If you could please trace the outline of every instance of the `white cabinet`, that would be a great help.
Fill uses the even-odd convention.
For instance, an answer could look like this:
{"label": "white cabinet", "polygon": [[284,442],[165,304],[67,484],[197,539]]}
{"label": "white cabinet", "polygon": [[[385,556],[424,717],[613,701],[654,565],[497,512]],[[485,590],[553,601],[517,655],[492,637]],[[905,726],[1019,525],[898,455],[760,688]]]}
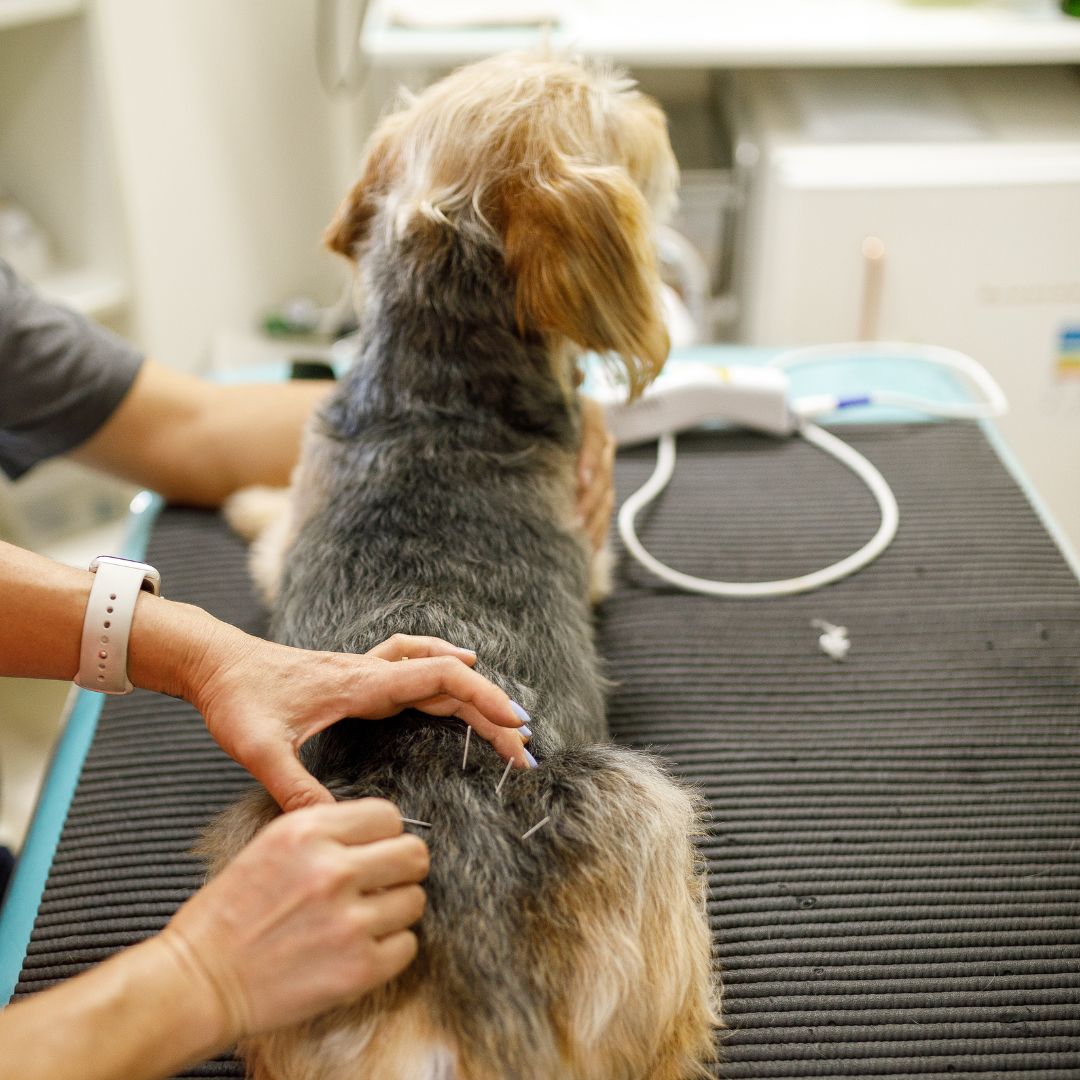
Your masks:
{"label": "white cabinet", "polygon": [[821,343],[856,338],[932,342],[960,349],[983,363],[1004,387],[1011,408],[997,424],[1076,550],[1080,543],[1080,284],[1080,73],[1070,68],[914,72],[745,74],[737,79],[741,123],[739,153],[750,205],[740,239],[741,340],[754,345]]}

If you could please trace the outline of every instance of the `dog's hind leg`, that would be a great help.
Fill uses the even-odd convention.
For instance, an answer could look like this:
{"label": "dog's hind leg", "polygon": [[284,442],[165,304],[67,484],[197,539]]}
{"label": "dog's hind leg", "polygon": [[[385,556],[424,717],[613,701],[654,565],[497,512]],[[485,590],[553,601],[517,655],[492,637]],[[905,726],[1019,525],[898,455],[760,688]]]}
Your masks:
{"label": "dog's hind leg", "polygon": [[273,799],[263,788],[259,787],[251,790],[218,815],[203,832],[192,849],[192,853],[201,859],[207,867],[208,877],[216,876],[254,837],[260,830],[281,813]]}

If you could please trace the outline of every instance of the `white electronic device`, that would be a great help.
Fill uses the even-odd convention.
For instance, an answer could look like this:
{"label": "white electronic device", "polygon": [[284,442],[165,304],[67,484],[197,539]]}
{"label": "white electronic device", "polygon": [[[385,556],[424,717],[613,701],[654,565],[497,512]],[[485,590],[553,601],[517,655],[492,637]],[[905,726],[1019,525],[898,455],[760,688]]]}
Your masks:
{"label": "white electronic device", "polygon": [[590,395],[604,403],[608,426],[620,447],[653,440],[663,433],[682,431],[711,420],[719,420],[777,435],[790,435],[795,431],[796,421],[788,405],[789,377],[779,368],[759,366],[723,366],[689,363],[663,373],[634,403],[625,403],[625,389],[606,382],[590,388]]}

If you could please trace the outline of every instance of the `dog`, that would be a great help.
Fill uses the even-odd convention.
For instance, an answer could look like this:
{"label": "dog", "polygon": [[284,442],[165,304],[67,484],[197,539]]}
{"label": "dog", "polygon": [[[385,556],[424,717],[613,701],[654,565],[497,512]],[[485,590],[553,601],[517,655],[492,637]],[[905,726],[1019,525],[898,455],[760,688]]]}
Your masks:
{"label": "dog", "polygon": [[[463,768],[464,726],[411,711],[383,722],[345,720],[308,741],[303,762],[339,798],[381,796],[425,823],[431,859],[418,960],[383,989],[313,1020],[245,1041],[239,1049],[257,1080],[684,1080],[711,1075],[720,994],[712,970],[703,870],[694,842],[701,829],[700,803],[652,755],[610,743],[588,596],[596,564],[573,504],[581,422],[575,365],[583,348],[613,358],[634,396],[659,372],[668,352],[651,229],[673,204],[677,173],[661,109],[618,73],[520,53],[461,68],[382,119],[366,147],[361,174],[324,235],[329,248],[356,262],[361,323],[359,356],[310,427],[293,480],[288,517],[272,524],[255,553],[255,575],[274,604],[272,634],[279,642],[315,649],[363,652],[395,633],[438,636],[476,651],[479,670],[529,709],[537,768],[506,776],[493,749],[476,741]],[[261,789],[224,812],[204,838],[203,851],[215,873],[278,811]],[[249,531],[261,518],[258,495],[237,500],[233,513]]]}

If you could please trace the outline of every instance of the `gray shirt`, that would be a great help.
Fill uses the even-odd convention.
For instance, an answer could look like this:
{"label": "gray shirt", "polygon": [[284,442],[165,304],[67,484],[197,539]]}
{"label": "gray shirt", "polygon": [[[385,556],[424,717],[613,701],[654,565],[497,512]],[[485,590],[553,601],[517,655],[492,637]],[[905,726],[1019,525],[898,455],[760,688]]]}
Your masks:
{"label": "gray shirt", "polygon": [[13,480],[41,460],[73,449],[95,433],[115,410],[132,385],[144,357],[123,340],[72,311],[42,299],[0,259],[0,467]]}

